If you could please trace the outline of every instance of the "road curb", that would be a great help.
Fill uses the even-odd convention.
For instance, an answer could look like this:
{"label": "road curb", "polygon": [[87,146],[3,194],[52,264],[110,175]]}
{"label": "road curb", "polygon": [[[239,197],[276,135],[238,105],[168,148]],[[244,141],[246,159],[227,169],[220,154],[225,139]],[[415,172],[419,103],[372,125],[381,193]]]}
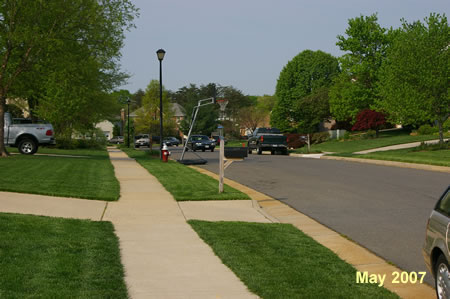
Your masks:
{"label": "road curb", "polygon": [[321,159],[335,160],[355,162],[362,163],[379,165],[386,166],[391,166],[405,168],[424,170],[441,172],[450,173],[450,167],[432,165],[413,163],[393,161],[381,160],[370,159],[356,158],[347,157],[333,156],[322,156]]}
{"label": "road curb", "polygon": [[[354,242],[349,240],[338,233],[323,225],[308,216],[269,196],[229,179],[224,178],[224,182],[230,186],[248,195],[264,214],[273,222],[288,223],[293,225],[319,243],[332,251],[340,258],[350,264],[360,272],[368,272],[369,275],[386,275],[384,287],[403,298],[411,299],[416,298],[435,298],[435,292],[433,288],[426,284],[398,283],[394,283],[393,273],[396,272],[400,274],[405,272],[400,269],[392,265],[367,249]],[[205,169],[195,166],[188,166],[202,173],[217,179],[218,175]]]}

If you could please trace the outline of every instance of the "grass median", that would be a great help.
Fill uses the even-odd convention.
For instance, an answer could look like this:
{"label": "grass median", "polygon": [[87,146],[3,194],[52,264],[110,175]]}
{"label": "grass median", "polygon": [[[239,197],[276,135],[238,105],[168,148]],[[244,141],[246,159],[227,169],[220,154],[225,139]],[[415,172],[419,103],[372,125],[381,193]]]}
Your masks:
{"label": "grass median", "polygon": [[263,298],[398,298],[398,296],[383,288],[372,284],[356,284],[356,270],[350,265],[338,258],[333,252],[319,244],[291,225],[287,224],[270,224],[235,222],[210,222],[194,220],[190,220],[189,223],[204,241],[211,246],[216,255],[244,282],[251,291]]}
{"label": "grass median", "polygon": [[[14,154],[7,158],[0,158],[0,191],[5,191],[67,197],[71,197],[112,201],[119,198],[120,186],[115,176],[113,167],[109,159],[108,153],[104,150],[72,150],[46,149],[42,148],[39,153],[47,153],[57,156],[35,155],[28,155]],[[74,155],[83,157],[71,157],[66,155]]]}
{"label": "grass median", "polygon": [[[435,135],[425,135],[411,136],[408,132],[402,130],[392,131],[380,132],[379,138],[368,139],[346,140],[331,140],[318,144],[311,145],[311,152],[322,152],[345,153],[352,153],[365,150],[400,144],[416,142],[436,139],[440,138]],[[307,146],[304,147],[300,148],[295,151],[297,153],[307,153]]]}
{"label": "grass median", "polygon": [[0,213],[0,258],[0,298],[128,298],[127,289],[123,279],[124,273],[120,258],[118,241],[111,223],[35,216]]}
{"label": "grass median", "polygon": [[214,200],[233,200],[250,199],[247,195],[227,185],[224,185],[224,193],[218,194],[218,181],[193,169],[179,163],[170,160],[166,163],[161,162],[158,156],[150,155],[149,151],[144,151],[124,148],[120,148],[130,157],[133,158],[159,180],[159,181],[172,195],[177,201],[191,201]]}
{"label": "grass median", "polygon": [[354,154],[346,155],[337,155],[340,156],[345,156],[349,157],[369,159],[394,161],[412,163],[424,164],[442,166],[450,167],[450,149],[437,150],[433,151],[421,151],[414,148],[409,149],[405,149],[385,151],[375,152],[369,154],[359,155]]}

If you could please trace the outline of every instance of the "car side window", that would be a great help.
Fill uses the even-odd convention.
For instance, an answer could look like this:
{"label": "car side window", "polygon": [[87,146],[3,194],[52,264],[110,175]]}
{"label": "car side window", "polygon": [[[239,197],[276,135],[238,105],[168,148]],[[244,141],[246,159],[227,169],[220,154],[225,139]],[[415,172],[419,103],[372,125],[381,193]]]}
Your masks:
{"label": "car side window", "polygon": [[450,216],[450,190],[447,190],[446,194],[442,197],[438,206],[438,210],[444,213],[448,216]]}

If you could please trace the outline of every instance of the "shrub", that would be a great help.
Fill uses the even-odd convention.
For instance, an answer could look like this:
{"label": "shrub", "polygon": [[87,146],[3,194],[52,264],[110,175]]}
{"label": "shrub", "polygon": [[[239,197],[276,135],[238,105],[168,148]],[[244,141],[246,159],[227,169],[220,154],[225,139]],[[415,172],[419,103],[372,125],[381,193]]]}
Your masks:
{"label": "shrub", "polygon": [[346,140],[347,140],[351,139],[351,135],[349,131],[346,131],[344,134],[344,135],[343,139]]}
{"label": "shrub", "polygon": [[377,131],[383,127],[386,123],[386,121],[385,114],[383,113],[368,109],[364,109],[358,113],[356,120],[356,122],[352,128],[352,131],[375,130]]}
{"label": "shrub", "polygon": [[450,131],[450,118],[448,118],[443,124],[443,128],[444,132],[449,131]]}
{"label": "shrub", "polygon": [[303,146],[307,143],[307,137],[303,134],[291,133],[286,135],[287,138],[288,148],[299,148]]}
{"label": "shrub", "polygon": [[330,136],[328,132],[321,132],[317,133],[313,133],[310,138],[311,138],[311,144],[316,144],[324,142],[328,140]]}
{"label": "shrub", "polygon": [[428,124],[426,124],[419,127],[419,129],[417,131],[419,135],[430,135],[434,133],[438,132],[438,128],[437,127],[433,127]]}

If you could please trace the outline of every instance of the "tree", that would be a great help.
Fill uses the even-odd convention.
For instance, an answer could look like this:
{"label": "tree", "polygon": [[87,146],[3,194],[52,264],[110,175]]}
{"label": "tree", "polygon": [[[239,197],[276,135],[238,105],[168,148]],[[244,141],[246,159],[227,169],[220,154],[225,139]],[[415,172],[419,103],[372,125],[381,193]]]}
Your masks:
{"label": "tree", "polygon": [[361,16],[357,18],[349,19],[348,24],[349,25],[345,32],[347,36],[338,35],[338,41],[336,44],[341,50],[347,52],[339,60],[342,72],[337,76],[333,85],[330,91],[330,107],[331,113],[337,120],[342,121],[352,117],[353,121],[360,110],[369,108],[378,96],[375,88],[378,81],[378,71],[382,63],[386,56],[386,51],[390,43],[392,35],[378,24],[378,19],[376,14],[369,16]]}
{"label": "tree", "polygon": [[131,95],[131,99],[130,110],[133,111],[137,109],[142,106],[142,100],[145,94],[145,93],[142,89],[138,89],[135,93]]}
{"label": "tree", "polygon": [[450,111],[449,83],[450,73],[450,32],[446,15],[432,14],[423,23],[419,21],[408,23],[404,20],[401,28],[388,52],[388,56],[381,69],[379,89],[382,96],[377,103],[378,108],[389,113],[390,120],[407,125],[412,125],[434,120],[438,125],[440,142],[443,143],[443,133],[442,124],[448,118]]}
{"label": "tree", "polygon": [[384,113],[383,113],[368,109],[364,109],[358,113],[355,124],[352,128],[352,131],[371,130],[375,130],[376,132],[376,137],[378,137],[379,131],[386,123],[386,118]]}
{"label": "tree", "polygon": [[[77,107],[83,109],[87,98],[94,99],[98,96],[103,97],[103,93],[122,82],[125,77],[118,70],[117,58],[120,57],[120,49],[123,45],[124,31],[130,28],[137,11],[129,0],[67,0],[62,6],[59,0],[40,1],[13,0],[0,3],[0,60],[2,61],[0,69],[0,156],[8,156],[4,144],[4,116],[6,97],[28,99],[31,108],[41,104],[41,100],[57,95],[61,102],[73,110]],[[78,71],[73,68],[77,63],[88,77],[81,84],[78,76],[67,71]],[[63,96],[66,92],[63,88],[71,86],[71,92],[67,92],[72,97],[72,101]],[[76,95],[91,93],[78,102]],[[97,88],[90,92],[92,85]],[[50,110],[50,115],[58,115]],[[71,78],[77,78],[71,83]],[[50,104],[46,108],[53,108]],[[74,75],[68,77],[63,75]],[[93,114],[86,113],[85,116]]]}
{"label": "tree", "polygon": [[[134,121],[135,129],[137,133],[147,133],[151,136],[159,136],[160,132],[160,89],[159,80],[152,80],[148,85],[145,91],[145,95],[142,99],[142,107],[137,112],[137,116]],[[171,104],[169,100],[167,91],[165,90],[163,85],[163,96],[162,100],[163,108],[163,135],[166,136],[173,135],[175,130],[176,124],[173,118],[173,113]]]}
{"label": "tree", "polygon": [[326,87],[321,88],[317,89],[311,94],[303,98],[297,102],[297,105],[294,110],[294,116],[298,121],[296,127],[298,132],[309,133],[313,133],[317,131],[320,123],[325,120],[329,118],[330,114],[328,95],[330,89]]}
{"label": "tree", "polygon": [[[276,88],[276,96],[277,100],[271,116],[271,124],[283,131],[293,131],[297,129],[299,122],[305,122],[307,119],[298,119],[304,115],[299,110],[303,109],[305,105],[316,105],[308,101],[303,102],[304,98],[311,95],[317,90],[324,87],[329,87],[332,83],[333,79],[339,72],[338,60],[330,54],[320,51],[305,50],[293,58],[282,70],[279,77]],[[305,111],[310,109],[305,107]]]}
{"label": "tree", "polygon": [[261,108],[256,106],[249,106],[251,107],[246,107],[242,108],[239,112],[238,119],[239,124],[252,132],[263,123],[268,115],[268,113]]}

